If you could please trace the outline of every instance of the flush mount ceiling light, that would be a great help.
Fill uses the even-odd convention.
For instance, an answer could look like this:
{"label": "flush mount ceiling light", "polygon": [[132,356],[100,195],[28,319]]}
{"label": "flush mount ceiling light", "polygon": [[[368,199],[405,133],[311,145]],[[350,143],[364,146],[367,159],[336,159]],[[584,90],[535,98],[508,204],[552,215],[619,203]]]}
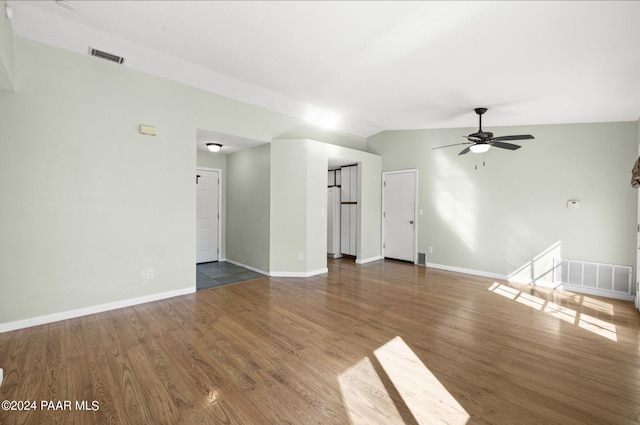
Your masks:
{"label": "flush mount ceiling light", "polygon": [[71,10],[76,10],[76,6],[67,1],[63,0],[55,0],[56,4],[66,9]]}
{"label": "flush mount ceiling light", "polygon": [[207,143],[206,145],[209,151],[213,153],[217,153],[222,147],[222,145],[217,143]]}

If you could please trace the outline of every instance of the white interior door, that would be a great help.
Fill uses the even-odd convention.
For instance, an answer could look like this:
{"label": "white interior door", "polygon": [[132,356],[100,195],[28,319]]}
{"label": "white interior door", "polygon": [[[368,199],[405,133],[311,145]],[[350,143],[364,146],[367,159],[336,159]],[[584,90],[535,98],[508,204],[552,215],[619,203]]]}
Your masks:
{"label": "white interior door", "polygon": [[415,262],[416,225],[415,221],[416,201],[416,170],[384,173],[383,191],[384,203],[383,207],[384,233],[384,257],[389,258]]}
{"label": "white interior door", "polygon": [[197,196],[197,249],[196,262],[199,263],[218,261],[219,253],[219,248],[218,244],[219,236],[219,172],[211,170],[197,169],[196,174]]}

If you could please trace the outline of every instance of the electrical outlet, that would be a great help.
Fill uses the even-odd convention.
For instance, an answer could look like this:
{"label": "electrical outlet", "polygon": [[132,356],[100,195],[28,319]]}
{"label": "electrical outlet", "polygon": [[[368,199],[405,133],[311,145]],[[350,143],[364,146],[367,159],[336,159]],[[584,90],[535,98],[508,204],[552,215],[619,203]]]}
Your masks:
{"label": "electrical outlet", "polygon": [[155,273],[154,269],[147,269],[146,272],[146,278],[149,279],[153,279],[155,274]]}
{"label": "electrical outlet", "polygon": [[304,259],[304,255],[301,251],[298,255],[298,260],[303,261]]}
{"label": "electrical outlet", "polygon": [[428,247],[428,252],[429,254],[433,253],[433,249],[432,247]]}

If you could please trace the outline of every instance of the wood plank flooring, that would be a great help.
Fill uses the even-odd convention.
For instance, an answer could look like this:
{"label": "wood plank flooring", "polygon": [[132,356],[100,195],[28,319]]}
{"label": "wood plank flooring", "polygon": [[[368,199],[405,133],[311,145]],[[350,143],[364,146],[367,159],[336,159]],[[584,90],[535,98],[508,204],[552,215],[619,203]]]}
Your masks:
{"label": "wood plank flooring", "polygon": [[[389,261],[358,265],[346,260],[329,260],[329,274],[310,278],[264,278],[166,300],[37,327],[0,334],[0,365],[5,371],[0,400],[36,401],[35,410],[0,411],[0,424],[350,424],[354,425],[435,424],[462,425],[507,424],[583,425],[640,424],[640,316],[631,303],[566,292],[545,290]],[[53,411],[67,401],[71,409]]]}

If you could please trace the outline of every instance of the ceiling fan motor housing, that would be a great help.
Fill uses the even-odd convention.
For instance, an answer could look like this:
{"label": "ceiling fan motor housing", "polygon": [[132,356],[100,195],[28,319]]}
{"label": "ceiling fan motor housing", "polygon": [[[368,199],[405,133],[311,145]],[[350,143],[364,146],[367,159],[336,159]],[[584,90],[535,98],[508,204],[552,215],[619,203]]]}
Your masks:
{"label": "ceiling fan motor housing", "polygon": [[491,132],[487,132],[484,131],[475,133],[469,135],[468,138],[476,138],[482,140],[488,140],[493,138],[493,133]]}

